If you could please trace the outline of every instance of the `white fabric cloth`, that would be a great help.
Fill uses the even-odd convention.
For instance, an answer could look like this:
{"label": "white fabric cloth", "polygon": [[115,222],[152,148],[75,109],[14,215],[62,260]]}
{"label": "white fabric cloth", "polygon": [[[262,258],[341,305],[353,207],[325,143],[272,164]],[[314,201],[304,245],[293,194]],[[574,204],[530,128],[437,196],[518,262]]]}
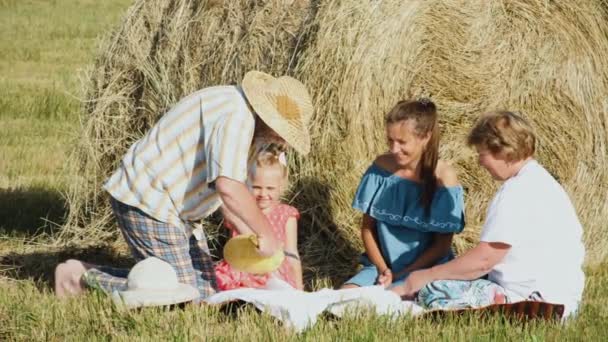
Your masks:
{"label": "white fabric cloth", "polygon": [[486,242],[500,242],[512,246],[502,261],[493,268],[488,279],[504,287],[510,300],[515,301],[526,299],[535,291],[539,292],[545,301],[565,305],[565,317],[575,312],[582,295],[585,277],[582,268],[585,253],[582,241],[582,228],[570,199],[560,184],[539,164],[534,160],[529,160],[516,175],[505,181],[490,204],[480,240]]}
{"label": "white fabric cloth", "polygon": [[236,300],[241,300],[252,304],[258,309],[269,314],[283,322],[286,326],[300,332],[310,327],[316,323],[318,315],[326,310],[339,317],[350,311],[360,308],[372,309],[378,314],[398,315],[405,314],[419,315],[423,312],[423,308],[410,301],[402,301],[398,295],[385,289],[381,286],[364,287],[340,290],[324,289],[314,292],[306,292],[295,289],[279,279],[272,278],[265,289],[253,289],[249,288],[232,290],[217,293],[204,300],[210,304],[220,304]]}

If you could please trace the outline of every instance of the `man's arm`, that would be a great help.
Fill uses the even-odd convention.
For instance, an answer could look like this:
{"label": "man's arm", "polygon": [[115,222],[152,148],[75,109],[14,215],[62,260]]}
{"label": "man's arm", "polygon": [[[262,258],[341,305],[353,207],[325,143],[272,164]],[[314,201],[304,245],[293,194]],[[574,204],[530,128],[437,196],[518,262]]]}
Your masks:
{"label": "man's arm", "polygon": [[275,238],[269,222],[258,207],[253,196],[244,184],[235,180],[221,176],[215,180],[215,187],[226,209],[250,228],[258,237],[259,245],[258,247],[261,255],[268,256],[273,255],[279,247],[279,243]]}
{"label": "man's arm", "polygon": [[255,234],[252,229],[247,226],[242,220],[238,218],[235,213],[231,212],[224,204],[220,209],[225,221],[229,223],[229,225],[225,225],[231,229],[235,229],[240,234]]}

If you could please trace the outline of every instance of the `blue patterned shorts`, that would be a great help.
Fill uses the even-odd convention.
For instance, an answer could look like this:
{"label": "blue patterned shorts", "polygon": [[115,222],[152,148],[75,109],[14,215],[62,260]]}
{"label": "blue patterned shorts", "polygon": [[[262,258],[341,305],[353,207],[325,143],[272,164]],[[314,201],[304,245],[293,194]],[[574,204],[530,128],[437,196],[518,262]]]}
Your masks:
{"label": "blue patterned shorts", "polygon": [[495,303],[495,299],[497,295],[502,297],[508,303],[504,288],[497,284],[484,279],[478,279],[473,281],[455,280],[442,280],[431,282],[421,289],[418,294],[417,300],[422,307],[429,309],[453,309],[476,308],[487,306]]}

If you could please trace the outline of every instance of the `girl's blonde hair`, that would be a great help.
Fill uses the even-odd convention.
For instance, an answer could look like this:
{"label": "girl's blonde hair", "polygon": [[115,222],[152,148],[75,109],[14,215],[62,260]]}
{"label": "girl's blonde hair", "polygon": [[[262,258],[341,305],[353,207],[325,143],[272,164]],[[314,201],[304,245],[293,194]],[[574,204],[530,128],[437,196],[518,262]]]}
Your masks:
{"label": "girl's blonde hair", "polygon": [[285,152],[285,147],[280,144],[270,144],[260,149],[255,157],[255,167],[251,171],[251,176],[255,175],[255,171],[259,168],[267,167],[272,166],[278,166],[281,168],[283,176],[285,182],[287,182],[289,174]]}
{"label": "girl's blonde hair", "polygon": [[533,155],[535,151],[536,138],[532,128],[528,122],[521,116],[512,112],[506,111],[494,111],[488,112],[481,116],[468,135],[467,142],[468,146],[476,146],[489,151],[495,156],[502,153],[507,161],[516,161],[525,159]]}

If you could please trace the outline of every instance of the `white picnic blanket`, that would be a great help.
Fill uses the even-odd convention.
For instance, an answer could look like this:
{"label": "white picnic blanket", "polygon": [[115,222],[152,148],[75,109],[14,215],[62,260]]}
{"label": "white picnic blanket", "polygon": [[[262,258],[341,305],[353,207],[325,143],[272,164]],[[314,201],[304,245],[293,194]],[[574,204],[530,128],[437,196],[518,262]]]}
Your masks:
{"label": "white picnic blanket", "polygon": [[252,304],[258,309],[269,314],[283,322],[287,327],[294,328],[298,333],[316,324],[318,315],[326,310],[341,318],[345,312],[362,308],[374,310],[376,314],[396,316],[404,314],[418,315],[423,313],[424,309],[411,301],[402,301],[398,295],[379,286],[364,287],[339,290],[328,289],[312,292],[306,292],[294,289],[288,284],[278,279],[274,278],[268,282],[268,286],[263,289],[246,288],[220,292],[205,299],[208,304],[220,304],[236,300],[241,300]]}

